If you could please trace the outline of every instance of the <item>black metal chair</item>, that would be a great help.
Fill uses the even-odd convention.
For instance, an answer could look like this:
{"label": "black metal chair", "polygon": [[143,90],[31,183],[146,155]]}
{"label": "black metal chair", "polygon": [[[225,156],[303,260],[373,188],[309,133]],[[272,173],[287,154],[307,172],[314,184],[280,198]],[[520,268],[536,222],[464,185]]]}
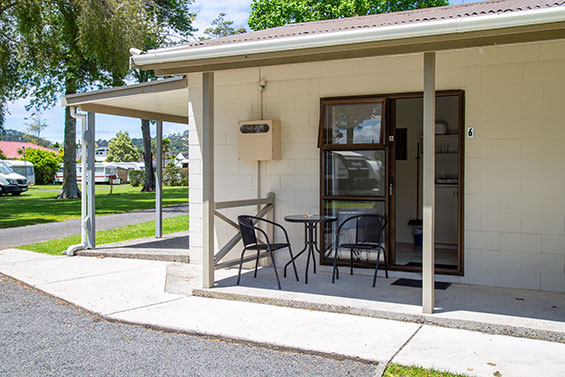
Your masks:
{"label": "black metal chair", "polygon": [[[241,272],[245,251],[250,250],[257,251],[257,255],[255,267],[254,278],[257,278],[257,269],[261,251],[268,251],[271,258],[277,281],[278,287],[280,290],[281,288],[280,282],[274,258],[273,252],[280,249],[288,248],[295,274],[296,280],[299,281],[297,270],[295,264],[287,231],[283,226],[269,220],[258,217],[243,215],[239,215],[238,220],[239,226],[244,246],[241,256],[237,282],[238,286],[240,283]],[[256,221],[261,221],[282,229],[286,239],[286,243],[271,243],[267,234],[264,230],[255,225]],[[259,243],[256,232],[261,233],[265,239],[266,244]]]}
{"label": "black metal chair", "polygon": [[[387,219],[383,216],[375,214],[362,214],[349,217],[342,222],[338,227],[336,239],[336,248],[333,263],[333,268],[332,283],[335,283],[336,275],[339,280],[339,272],[337,266],[339,248],[350,249],[350,267],[351,275],[353,275],[353,254],[354,250],[377,250],[377,256],[373,282],[375,288],[378,269],[380,260],[381,250],[383,251],[385,275],[388,279],[388,264],[385,250],[382,245],[382,237],[387,224]],[[355,238],[354,242],[340,244],[340,236],[342,232],[342,228],[352,225],[351,222],[355,222]]]}

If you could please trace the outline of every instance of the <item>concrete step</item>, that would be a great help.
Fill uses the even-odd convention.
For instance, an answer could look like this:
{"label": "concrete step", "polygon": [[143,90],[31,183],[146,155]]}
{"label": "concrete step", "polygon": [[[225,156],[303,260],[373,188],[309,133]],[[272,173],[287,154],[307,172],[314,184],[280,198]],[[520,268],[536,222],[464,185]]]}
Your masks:
{"label": "concrete step", "polygon": [[503,335],[565,343],[565,295],[557,293],[457,284],[453,284],[445,291],[436,290],[436,310],[434,314],[423,314],[421,308],[421,289],[391,285],[395,278],[386,279],[379,277],[376,288],[372,288],[370,276],[342,274],[335,284],[331,284],[331,273],[319,271],[315,274],[311,274],[307,285],[302,281],[296,282],[292,275],[284,279],[280,270],[282,290],[278,290],[272,268],[260,268],[257,278],[253,278],[253,271],[246,271],[242,274],[241,285],[236,285],[237,269],[231,270],[232,276],[217,276],[215,288],[207,289],[196,288],[191,291],[193,296],[245,302],[377,318],[424,324],[483,332],[488,334]]}
{"label": "concrete step", "polygon": [[136,250],[119,248],[111,250],[105,249],[83,250],[77,252],[77,255],[95,257],[122,258],[163,261],[171,262],[190,263],[189,251],[184,252],[165,250],[144,250],[134,249]]}
{"label": "concrete step", "polygon": [[83,256],[102,257],[126,258],[152,260],[172,262],[190,263],[189,250],[189,240],[188,231],[181,232],[165,234],[160,238],[153,237],[123,241],[101,245],[92,250],[82,250],[76,253]]}

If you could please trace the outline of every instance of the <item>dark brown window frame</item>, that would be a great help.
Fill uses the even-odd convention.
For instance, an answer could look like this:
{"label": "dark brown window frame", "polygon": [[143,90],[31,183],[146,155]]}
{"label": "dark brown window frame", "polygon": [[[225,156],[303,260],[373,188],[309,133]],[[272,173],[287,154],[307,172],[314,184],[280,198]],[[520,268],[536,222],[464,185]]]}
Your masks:
{"label": "dark brown window frame", "polygon": [[[320,105],[318,147],[320,151],[320,203],[320,214],[324,214],[324,200],[385,201],[385,214],[389,220],[390,229],[388,233],[386,244],[389,262],[395,261],[395,217],[390,208],[390,194],[383,198],[373,197],[325,195],[324,181],[325,177],[324,160],[324,152],[330,150],[385,150],[386,166],[386,176],[385,187],[389,187],[391,176],[395,176],[395,160],[391,159],[395,152],[395,142],[388,148],[388,135],[394,135],[393,123],[394,113],[391,108],[397,99],[423,98],[423,92],[411,92],[407,93],[394,93],[370,95],[320,98]],[[323,144],[323,137],[325,114],[325,105],[338,104],[376,102],[377,99],[383,101],[381,133],[381,144]],[[465,178],[464,174],[465,142],[465,90],[442,90],[436,92],[436,96],[459,96],[458,173],[458,264],[457,269],[435,268],[435,273],[445,275],[464,276],[464,184]],[[422,272],[420,267],[389,264],[389,270],[411,272]],[[321,244],[321,250],[325,250],[325,230],[322,223],[320,230]],[[371,268],[367,263],[354,263],[354,267]],[[343,266],[349,262],[342,262]],[[326,261],[321,258],[321,263]],[[385,116],[390,112],[391,116]]]}

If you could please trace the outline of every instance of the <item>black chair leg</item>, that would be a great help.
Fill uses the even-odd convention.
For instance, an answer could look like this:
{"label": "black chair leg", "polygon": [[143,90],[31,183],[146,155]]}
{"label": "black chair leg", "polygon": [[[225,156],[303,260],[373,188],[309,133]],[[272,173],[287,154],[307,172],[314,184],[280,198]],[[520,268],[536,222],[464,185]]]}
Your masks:
{"label": "black chair leg", "polygon": [[257,254],[255,268],[254,274],[254,278],[256,278],[257,277],[258,265],[260,253],[260,249],[259,251],[258,249]]}
{"label": "black chair leg", "polygon": [[380,258],[381,249],[379,248],[377,253],[377,257],[375,269],[373,281],[373,285],[371,286],[375,287],[376,286],[376,282],[378,270]]}
{"label": "black chair leg", "polygon": [[336,275],[338,279],[337,258],[338,260],[338,251],[336,248],[336,251],[334,255],[333,265],[332,280],[332,284],[335,283],[336,277]]}
{"label": "black chair leg", "polygon": [[388,263],[387,259],[386,250],[383,250],[384,263],[385,271],[385,276],[388,280]]}
{"label": "black chair leg", "polygon": [[280,290],[282,289],[281,286],[277,270],[274,257],[272,252],[269,248],[269,251],[275,274],[277,281],[279,291]]}
{"label": "black chair leg", "polygon": [[[293,255],[290,244],[289,244],[288,248],[292,263],[296,279],[296,281],[299,281],[299,279],[296,266],[295,264]],[[286,278],[286,275],[285,276]]]}
{"label": "black chair leg", "polygon": [[243,262],[244,254],[246,250],[244,247],[244,251],[243,249],[240,260],[240,264],[238,274],[237,284],[236,282],[237,286],[238,285],[240,284],[240,280],[242,267]]}

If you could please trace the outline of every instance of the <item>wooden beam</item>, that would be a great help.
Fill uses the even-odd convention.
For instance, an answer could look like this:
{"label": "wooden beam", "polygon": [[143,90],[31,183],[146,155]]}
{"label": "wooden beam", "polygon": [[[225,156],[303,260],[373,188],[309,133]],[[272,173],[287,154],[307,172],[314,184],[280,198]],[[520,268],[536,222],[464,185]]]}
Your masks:
{"label": "wooden beam", "polygon": [[435,52],[428,52],[424,54],[424,71],[423,128],[423,252],[422,275],[423,284],[422,289],[422,308],[423,312],[429,314],[433,313],[434,307],[434,267],[435,262],[434,251],[435,246],[434,240],[435,220],[434,216],[435,196],[435,79]]}
{"label": "wooden beam", "polygon": [[183,116],[140,110],[93,103],[86,103],[78,105],[78,106],[82,111],[100,113],[121,116],[144,119],[151,120],[156,120],[184,124],[188,124],[188,116]]}
{"label": "wooden beam", "polygon": [[209,288],[213,287],[215,282],[214,273],[215,266],[214,259],[214,247],[215,243],[214,230],[214,213],[215,209],[214,200],[214,72],[202,73],[202,142],[201,146],[202,150],[203,166],[203,234],[204,238],[203,243],[203,288]]}
{"label": "wooden beam", "polygon": [[156,123],[156,172],[155,193],[156,207],[155,211],[156,213],[155,234],[156,238],[162,238],[162,163],[163,159],[162,152],[163,128],[163,122],[159,120]]}

